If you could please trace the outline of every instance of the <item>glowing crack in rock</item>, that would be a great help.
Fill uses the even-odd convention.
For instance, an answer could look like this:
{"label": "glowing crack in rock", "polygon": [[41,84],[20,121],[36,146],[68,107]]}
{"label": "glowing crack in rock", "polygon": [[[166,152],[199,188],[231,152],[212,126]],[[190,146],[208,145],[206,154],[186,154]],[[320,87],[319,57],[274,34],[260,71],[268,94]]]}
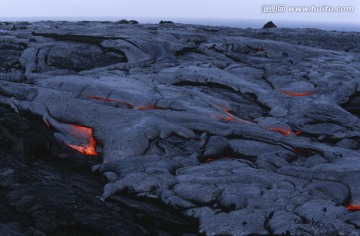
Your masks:
{"label": "glowing crack in rock", "polygon": [[56,131],[54,134],[55,137],[69,147],[85,155],[94,156],[98,156],[96,149],[96,141],[93,136],[93,129],[88,127],[72,124],[61,123],[57,121],[49,116],[44,120],[46,125],[50,128],[53,127]]}
{"label": "glowing crack in rock", "polygon": [[[212,119],[217,120],[228,122],[239,123],[245,123],[255,125],[259,125],[254,123],[240,118],[232,114],[230,109],[224,106],[219,106],[221,109],[225,114],[226,115],[212,114],[211,117]],[[291,128],[287,129],[288,128],[273,127],[267,128],[269,127],[263,127],[263,128],[276,132],[278,132],[286,136],[288,136],[293,133],[294,134],[297,136],[301,134],[301,132],[299,131],[293,131]]]}
{"label": "glowing crack in rock", "polygon": [[239,157],[231,156],[224,156],[216,158],[210,157],[202,161],[202,163],[208,163],[216,160],[223,159],[239,159]]}
{"label": "glowing crack in rock", "polygon": [[289,136],[291,134],[295,134],[296,136],[301,135],[301,132],[299,131],[294,131],[290,129],[281,128],[277,127],[273,127],[269,128],[266,128],[273,131],[278,132],[286,136]]}
{"label": "glowing crack in rock", "polygon": [[98,154],[96,151],[96,142],[93,136],[93,130],[90,128],[82,126],[77,125],[69,124],[69,131],[68,129],[69,134],[75,137],[83,143],[79,144],[65,143],[66,145],[79,152],[85,155],[93,156],[97,156]]}
{"label": "glowing crack in rock", "polygon": [[264,50],[260,48],[256,48],[255,51],[256,52],[264,52]]}
{"label": "glowing crack in rock", "polygon": [[309,96],[317,93],[317,91],[312,91],[300,93],[301,92],[295,92],[283,90],[277,90],[278,92],[291,96],[296,97],[300,97]]}
{"label": "glowing crack in rock", "polygon": [[273,131],[278,132],[285,135],[286,136],[290,135],[292,132],[291,130],[282,129],[280,128],[275,127],[271,128],[268,128],[268,129]]}
{"label": "glowing crack in rock", "polygon": [[120,103],[125,105],[126,106],[128,107],[126,108],[133,109],[134,105],[130,103],[118,100],[115,100],[102,97],[96,96],[86,96],[90,99],[104,101],[111,103]]}
{"label": "glowing crack in rock", "polygon": [[168,108],[160,107],[152,105],[147,105],[149,106],[141,106],[136,108],[136,110],[142,111],[147,110],[155,109],[156,110],[171,110]]}
{"label": "glowing crack in rock", "polygon": [[360,205],[350,205],[346,206],[346,210],[347,209],[351,211],[359,211],[360,209]]}
{"label": "glowing crack in rock", "polygon": [[224,121],[239,122],[244,122],[235,118],[237,117],[233,117],[224,115],[212,114],[211,117],[212,119],[217,120]]}
{"label": "glowing crack in rock", "polygon": [[294,132],[296,136],[297,134],[297,136],[302,134],[302,132],[300,131],[296,131]]}
{"label": "glowing crack in rock", "polygon": [[224,106],[219,106],[221,110],[226,114],[224,115],[212,114],[211,117],[212,119],[217,120],[224,121],[228,121],[236,123],[242,123],[255,124],[253,123],[248,121],[240,118],[232,114],[230,109]]}

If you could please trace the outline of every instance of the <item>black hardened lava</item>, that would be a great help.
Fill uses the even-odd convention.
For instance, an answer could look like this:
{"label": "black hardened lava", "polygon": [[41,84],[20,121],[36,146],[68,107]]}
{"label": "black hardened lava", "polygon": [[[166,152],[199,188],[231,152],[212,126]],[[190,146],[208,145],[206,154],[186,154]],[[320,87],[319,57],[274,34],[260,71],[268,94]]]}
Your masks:
{"label": "black hardened lava", "polygon": [[164,234],[179,235],[186,233],[196,232],[189,222],[178,216],[167,212],[154,204],[127,198],[123,196],[105,203],[96,197],[102,194],[102,183],[101,176],[92,174],[90,168],[91,164],[101,163],[101,157],[85,157],[73,151],[55,139],[50,129],[33,116],[26,115],[22,116],[0,105],[0,227],[0,235],[116,235],[149,235]]}

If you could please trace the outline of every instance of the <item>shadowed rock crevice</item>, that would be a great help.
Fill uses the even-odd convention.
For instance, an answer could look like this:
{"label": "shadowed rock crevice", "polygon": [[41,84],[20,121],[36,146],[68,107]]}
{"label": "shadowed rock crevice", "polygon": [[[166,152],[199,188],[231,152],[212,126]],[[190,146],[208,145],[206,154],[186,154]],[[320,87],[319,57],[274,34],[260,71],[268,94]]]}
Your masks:
{"label": "shadowed rock crevice", "polygon": [[23,66],[20,61],[21,56],[23,52],[27,47],[27,42],[24,40],[20,40],[15,37],[10,37],[0,40],[0,79],[4,80],[15,81],[24,79],[23,73],[25,72],[25,68]]}
{"label": "shadowed rock crevice", "polygon": [[82,35],[64,34],[48,33],[32,32],[32,35],[37,36],[52,38],[59,41],[70,41],[82,43],[94,44],[99,45],[102,41],[107,40],[115,39],[119,39],[120,38],[112,37],[104,37],[98,36]]}
{"label": "shadowed rock crevice", "polygon": [[355,93],[357,94],[352,95],[347,102],[341,105],[343,108],[352,114],[360,118],[360,93]]}
{"label": "shadowed rock crevice", "polygon": [[110,48],[105,48],[100,44],[105,40],[113,39],[113,38],[77,35],[71,35],[67,34],[63,35],[43,33],[33,33],[34,36],[39,36],[51,38],[64,43],[53,44],[46,47],[41,47],[39,54],[40,53],[46,53],[45,62],[48,66],[77,72],[110,65],[118,63],[124,63],[128,61],[124,52],[123,51]]}

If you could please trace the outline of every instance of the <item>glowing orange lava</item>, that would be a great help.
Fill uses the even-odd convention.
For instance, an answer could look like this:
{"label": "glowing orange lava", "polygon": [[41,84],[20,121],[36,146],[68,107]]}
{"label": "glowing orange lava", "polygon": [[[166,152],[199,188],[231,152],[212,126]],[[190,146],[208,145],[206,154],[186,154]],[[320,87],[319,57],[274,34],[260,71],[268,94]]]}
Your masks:
{"label": "glowing orange lava", "polygon": [[317,91],[312,91],[301,93],[288,91],[282,90],[277,90],[277,91],[290,96],[298,97],[309,96],[317,93]]}
{"label": "glowing orange lava", "polygon": [[132,107],[134,106],[130,103],[122,101],[110,99],[102,97],[96,96],[86,96],[91,99],[104,101],[112,103],[121,103],[125,105],[130,109],[134,108]]}
{"label": "glowing orange lava", "polygon": [[[222,106],[219,106],[221,109],[225,114],[226,115],[212,114],[211,117],[212,119],[217,120],[228,122],[239,123],[245,123],[255,125],[259,125],[254,123],[240,118],[232,114],[230,109],[226,107],[221,105]],[[268,127],[263,127],[263,128],[277,132],[278,132],[286,136],[291,135],[289,134],[293,133],[296,135],[300,135],[301,133],[300,131],[296,131],[294,132],[290,129],[281,128],[277,127],[273,127],[267,128]]]}
{"label": "glowing orange lava", "polygon": [[269,128],[269,130],[270,130],[281,133],[282,134],[286,136],[290,135],[292,132],[291,130],[287,130],[275,127],[273,128]]}
{"label": "glowing orange lava", "polygon": [[212,119],[224,121],[228,121],[238,123],[248,123],[255,124],[253,123],[248,121],[240,118],[232,114],[230,109],[224,106],[219,106],[221,109],[225,114],[225,115],[212,114],[211,117]]}
{"label": "glowing orange lava", "polygon": [[66,145],[79,152],[83,154],[93,156],[97,156],[98,154],[96,151],[96,142],[93,136],[93,131],[92,129],[87,127],[71,124],[69,125],[70,129],[68,131],[71,135],[75,136],[78,139],[82,141],[82,145],[78,145],[67,143],[66,144]]}
{"label": "glowing orange lava", "polygon": [[355,211],[360,210],[360,205],[349,205],[345,207],[347,208],[347,209],[351,211]]}
{"label": "glowing orange lava", "polygon": [[206,163],[211,162],[217,159],[214,158],[209,158],[201,162]]}
{"label": "glowing orange lava", "polygon": [[294,134],[297,136],[301,134],[301,132],[299,131],[294,131],[290,129],[285,129],[277,127],[272,127],[267,129],[277,132],[278,132],[286,136],[288,136],[293,133]]}
{"label": "glowing orange lava", "polygon": [[230,156],[221,156],[223,157],[215,158],[210,157],[205,160],[202,161],[202,163],[207,163],[211,162],[215,160],[227,158],[235,159],[238,157]]}
{"label": "glowing orange lava", "polygon": [[211,117],[213,119],[223,121],[231,121],[236,122],[237,120],[236,118],[224,115],[212,114]]}
{"label": "glowing orange lava", "polygon": [[150,106],[141,106],[136,108],[136,110],[137,110],[141,111],[154,109],[159,110],[168,110],[168,108],[165,108],[152,105],[148,105]]}
{"label": "glowing orange lava", "polygon": [[88,98],[97,100],[101,100],[109,102],[120,102],[118,100],[114,100],[101,97],[95,96],[87,96]]}

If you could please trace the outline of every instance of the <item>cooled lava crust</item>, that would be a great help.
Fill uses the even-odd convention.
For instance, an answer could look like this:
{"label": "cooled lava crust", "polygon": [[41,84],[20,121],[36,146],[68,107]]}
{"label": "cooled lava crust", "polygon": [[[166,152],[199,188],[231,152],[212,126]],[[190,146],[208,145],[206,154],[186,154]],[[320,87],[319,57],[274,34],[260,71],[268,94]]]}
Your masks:
{"label": "cooled lava crust", "polygon": [[297,235],[355,235],[360,233],[360,138],[360,33],[328,31],[312,29],[243,29],[177,24],[149,24],[129,25],[110,22],[9,22],[0,24],[0,102],[21,114],[30,113],[43,120],[59,142],[92,158],[99,158],[104,163],[92,166],[93,171],[104,175],[107,179],[101,200],[106,202],[124,194],[155,200],[186,217],[198,220],[198,233],[210,235],[286,234]]}

